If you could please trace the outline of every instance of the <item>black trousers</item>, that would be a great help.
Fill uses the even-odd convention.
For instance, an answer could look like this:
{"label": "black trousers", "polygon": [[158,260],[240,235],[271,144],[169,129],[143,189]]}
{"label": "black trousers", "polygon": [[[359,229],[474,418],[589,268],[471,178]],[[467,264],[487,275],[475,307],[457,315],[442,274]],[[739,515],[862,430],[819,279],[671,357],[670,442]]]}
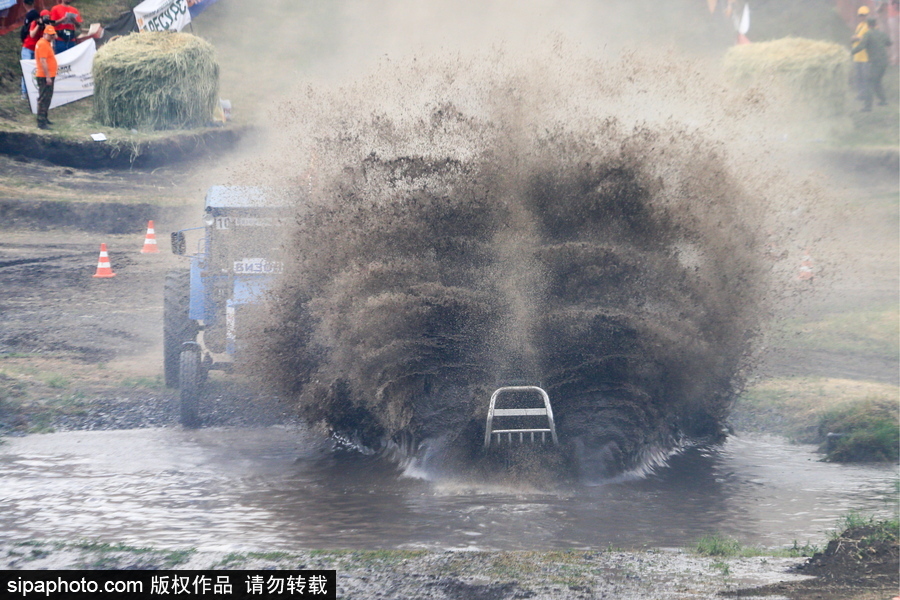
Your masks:
{"label": "black trousers", "polygon": [[[47,125],[49,121],[48,117],[48,113],[53,94],[54,83],[47,83],[47,78],[37,78],[38,88],[39,92],[37,106],[37,121],[38,125]],[[50,80],[55,82],[55,79]]]}
{"label": "black trousers", "polygon": [[867,97],[867,106],[871,107],[873,94],[878,99],[881,104],[886,104],[886,97],[882,80],[885,74],[887,68],[887,64],[870,63],[869,72],[869,91]]}

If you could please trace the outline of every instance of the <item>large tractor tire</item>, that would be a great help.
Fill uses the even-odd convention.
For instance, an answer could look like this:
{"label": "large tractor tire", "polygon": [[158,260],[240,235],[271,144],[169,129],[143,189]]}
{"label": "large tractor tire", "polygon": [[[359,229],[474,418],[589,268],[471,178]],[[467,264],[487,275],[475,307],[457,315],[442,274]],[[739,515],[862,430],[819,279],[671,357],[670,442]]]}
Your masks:
{"label": "large tractor tire", "polygon": [[182,344],[194,341],[199,330],[197,322],[189,319],[190,283],[190,271],[172,271],[166,274],[164,293],[164,376],[166,387],[179,387],[179,366]]}
{"label": "large tractor tire", "polygon": [[180,421],[184,427],[194,428],[199,426],[199,403],[203,377],[203,367],[201,363],[201,354],[198,347],[188,347],[181,351],[179,363]]}

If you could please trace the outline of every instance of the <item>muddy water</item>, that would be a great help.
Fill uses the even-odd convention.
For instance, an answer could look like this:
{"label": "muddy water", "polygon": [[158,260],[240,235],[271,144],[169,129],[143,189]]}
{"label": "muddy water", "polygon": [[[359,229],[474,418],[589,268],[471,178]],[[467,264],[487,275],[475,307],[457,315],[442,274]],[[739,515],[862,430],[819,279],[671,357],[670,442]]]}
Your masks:
{"label": "muddy water", "polygon": [[580,547],[684,546],[706,533],[719,531],[749,543],[773,546],[808,541],[819,544],[838,518],[852,509],[879,514],[891,514],[897,475],[893,467],[843,466],[818,462],[811,448],[762,437],[733,437],[719,452],[691,452],[675,459],[670,467],[650,479],[553,492],[421,480],[402,476],[359,455],[334,455],[325,441],[308,432],[274,429],[182,431],[171,429],[58,433],[11,439],[0,448],[0,539],[92,539],[130,544],[219,550],[288,549],[301,547],[538,549]]}

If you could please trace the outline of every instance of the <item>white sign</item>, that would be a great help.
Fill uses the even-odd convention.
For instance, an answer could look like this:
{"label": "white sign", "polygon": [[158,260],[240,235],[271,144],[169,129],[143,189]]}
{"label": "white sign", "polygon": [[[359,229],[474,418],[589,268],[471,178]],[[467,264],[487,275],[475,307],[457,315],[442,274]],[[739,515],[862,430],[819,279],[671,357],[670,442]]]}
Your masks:
{"label": "white sign", "polygon": [[[56,56],[58,67],[57,76],[54,82],[54,89],[50,109],[93,95],[94,85],[92,74],[93,59],[96,52],[96,45],[93,39],[88,39],[61,53]],[[20,60],[32,112],[37,114],[38,89],[36,75],[36,60]]]}
{"label": "white sign", "polygon": [[245,258],[239,261],[234,261],[233,268],[233,272],[237,274],[279,274],[283,272],[283,263],[280,261],[271,261],[264,258]]}
{"label": "white sign", "polygon": [[142,31],[157,31],[170,30],[179,31],[190,23],[191,19],[187,0],[145,0],[133,9],[138,27]]}

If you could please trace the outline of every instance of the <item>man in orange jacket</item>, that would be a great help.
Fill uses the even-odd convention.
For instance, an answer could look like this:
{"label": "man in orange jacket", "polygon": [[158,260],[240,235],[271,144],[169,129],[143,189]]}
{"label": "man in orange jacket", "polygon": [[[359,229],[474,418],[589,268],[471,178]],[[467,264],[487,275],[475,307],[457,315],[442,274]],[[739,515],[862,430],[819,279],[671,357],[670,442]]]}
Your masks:
{"label": "man in orange jacket", "polygon": [[56,36],[56,31],[53,26],[49,25],[44,28],[42,39],[38,41],[35,47],[36,75],[39,92],[37,106],[37,126],[41,129],[47,129],[51,123],[48,117],[49,109],[53,94],[54,82],[57,75],[57,62],[52,43]]}

